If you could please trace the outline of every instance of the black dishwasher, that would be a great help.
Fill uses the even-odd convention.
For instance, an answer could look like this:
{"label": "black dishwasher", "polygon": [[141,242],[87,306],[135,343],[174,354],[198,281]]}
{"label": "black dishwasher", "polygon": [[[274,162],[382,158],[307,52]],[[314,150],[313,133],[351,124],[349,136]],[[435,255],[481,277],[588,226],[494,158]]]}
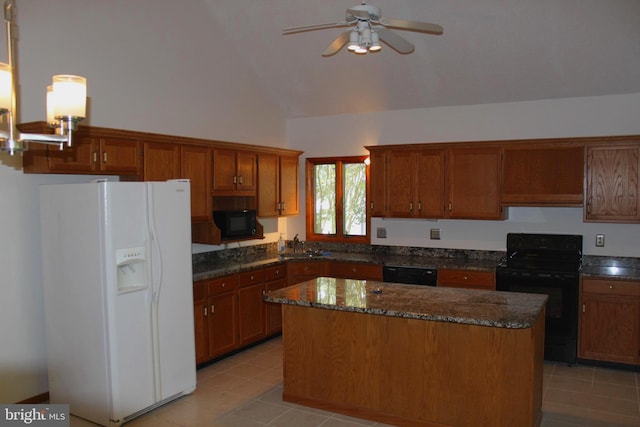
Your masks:
{"label": "black dishwasher", "polygon": [[432,286],[436,286],[437,282],[437,269],[433,268],[400,266],[385,266],[383,268],[383,281],[388,282],[419,285]]}

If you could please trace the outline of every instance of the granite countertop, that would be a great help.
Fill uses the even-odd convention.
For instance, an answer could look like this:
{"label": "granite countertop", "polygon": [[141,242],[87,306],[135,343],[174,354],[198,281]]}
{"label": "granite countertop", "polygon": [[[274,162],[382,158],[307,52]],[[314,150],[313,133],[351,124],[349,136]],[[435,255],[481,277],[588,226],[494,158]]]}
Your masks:
{"label": "granite countertop", "polygon": [[388,284],[383,282],[322,277],[285,288],[269,292],[264,296],[265,301],[278,303],[389,316],[474,325],[515,329],[531,328],[548,300],[548,295],[438,287],[392,284]]}
{"label": "granite countertop", "polygon": [[629,280],[640,280],[640,267],[619,266],[611,265],[583,265],[581,272],[582,277],[600,277],[612,279]]}
{"label": "granite countertop", "polygon": [[283,262],[310,261],[341,261],[367,263],[390,266],[412,266],[441,269],[457,269],[481,271],[495,271],[498,262],[494,260],[481,259],[448,258],[416,256],[395,256],[352,253],[329,253],[319,256],[306,256],[302,254],[294,254],[289,252],[283,255],[277,253],[265,254],[261,256],[244,258],[232,258],[224,260],[218,260],[214,263],[201,263],[193,266],[193,281],[211,279]]}

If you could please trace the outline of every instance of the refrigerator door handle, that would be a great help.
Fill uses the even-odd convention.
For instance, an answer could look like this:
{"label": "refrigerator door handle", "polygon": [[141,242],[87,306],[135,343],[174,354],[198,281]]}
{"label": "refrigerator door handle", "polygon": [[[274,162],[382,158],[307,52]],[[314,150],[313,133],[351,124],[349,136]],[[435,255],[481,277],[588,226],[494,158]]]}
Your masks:
{"label": "refrigerator door handle", "polygon": [[152,334],[153,350],[154,358],[153,362],[155,374],[154,379],[154,383],[155,389],[154,391],[156,403],[160,399],[162,390],[160,370],[160,348],[158,327],[159,321],[158,317],[159,305],[159,297],[162,286],[163,276],[162,252],[157,237],[157,233],[154,214],[155,210],[154,207],[153,188],[151,185],[147,185],[148,220],[149,236],[151,243],[151,265],[152,269],[151,276],[152,299],[151,304],[152,326],[153,329]]}

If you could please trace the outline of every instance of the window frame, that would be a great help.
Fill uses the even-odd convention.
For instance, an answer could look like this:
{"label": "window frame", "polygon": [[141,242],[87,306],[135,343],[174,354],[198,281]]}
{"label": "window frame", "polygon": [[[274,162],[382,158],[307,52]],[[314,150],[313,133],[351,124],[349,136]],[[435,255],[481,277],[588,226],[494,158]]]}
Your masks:
{"label": "window frame", "polygon": [[[371,221],[369,209],[367,207],[369,204],[369,198],[370,166],[364,161],[369,157],[365,155],[358,156],[322,157],[306,158],[305,165],[305,173],[306,213],[305,218],[306,240],[310,241],[363,244],[370,244],[370,229]],[[343,165],[346,163],[361,163],[365,164],[365,222],[366,232],[363,236],[347,235],[344,234],[343,181]],[[314,233],[314,227],[315,202],[314,185],[315,180],[314,171],[314,167],[321,164],[336,164],[336,235]]]}

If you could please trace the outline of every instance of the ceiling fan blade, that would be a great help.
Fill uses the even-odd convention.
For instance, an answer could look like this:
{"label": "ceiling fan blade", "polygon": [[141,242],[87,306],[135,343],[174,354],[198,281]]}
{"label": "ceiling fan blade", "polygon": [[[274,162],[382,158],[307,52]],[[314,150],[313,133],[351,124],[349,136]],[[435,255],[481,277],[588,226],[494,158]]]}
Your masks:
{"label": "ceiling fan blade", "polygon": [[383,27],[380,27],[375,30],[379,37],[379,39],[399,53],[404,54],[408,54],[413,52],[415,48],[413,44],[412,44],[402,37],[387,29]]}
{"label": "ceiling fan blade", "polygon": [[340,21],[340,22],[321,24],[293,27],[286,28],[282,30],[283,35],[296,33],[323,29],[339,27],[345,26],[351,24],[344,21]]}
{"label": "ceiling fan blade", "polygon": [[351,29],[349,29],[342,33],[335,39],[332,42],[324,51],[321,55],[325,57],[332,56],[339,52],[349,41],[350,37]]}
{"label": "ceiling fan blade", "polygon": [[440,35],[443,34],[443,29],[440,25],[423,22],[394,19],[380,18],[379,23],[387,27],[420,32],[436,35]]}

